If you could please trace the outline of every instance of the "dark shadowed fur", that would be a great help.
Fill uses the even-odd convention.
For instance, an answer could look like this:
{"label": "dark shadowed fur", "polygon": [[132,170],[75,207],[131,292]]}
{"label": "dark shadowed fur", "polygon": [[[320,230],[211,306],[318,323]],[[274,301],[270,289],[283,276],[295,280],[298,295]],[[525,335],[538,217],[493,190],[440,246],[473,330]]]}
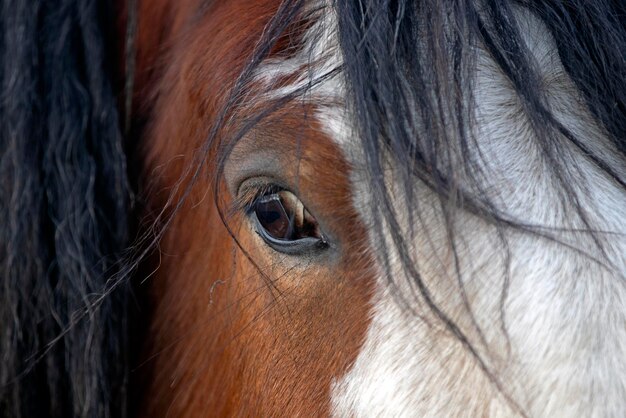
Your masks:
{"label": "dark shadowed fur", "polygon": [[[114,292],[65,333],[75,313],[90,306],[92,296],[106,291],[106,279],[127,236],[127,197],[124,158],[114,102],[103,64],[106,50],[101,25],[105,10],[90,1],[3,1],[0,32],[2,60],[0,102],[0,262],[2,286],[0,309],[1,378],[0,408],[6,416],[113,416],[122,414],[126,371],[126,311],[124,294]],[[349,89],[349,101],[367,159],[371,188],[375,194],[375,213],[389,225],[393,240],[416,290],[439,318],[473,354],[497,385],[498,380],[457,325],[431,299],[430,292],[412,262],[405,239],[400,233],[383,176],[384,157],[390,152],[403,175],[408,205],[418,207],[411,190],[416,175],[438,193],[451,226],[457,209],[469,210],[501,227],[513,226],[557,240],[553,234],[502,213],[480,193],[466,191],[453,181],[461,171],[469,179],[481,176],[475,161],[463,160],[461,165],[450,165],[446,153],[473,147],[466,129],[470,123],[471,87],[468,75],[476,59],[471,46],[482,42],[511,82],[563,189],[562,197],[580,209],[568,184],[568,173],[559,153],[558,136],[564,136],[626,190],[624,180],[554,118],[541,94],[540,77],[521,41],[512,7],[517,4],[532,10],[553,34],[565,69],[584,97],[587,106],[620,152],[626,154],[626,6],[621,0],[508,1],[386,0],[336,1],[343,66],[327,77],[341,71]],[[209,151],[233,108],[239,106],[256,69],[294,19],[299,18],[303,0],[285,0],[264,34],[253,56],[232,89],[227,105],[213,123],[204,150]],[[244,131],[288,101],[307,93],[306,89],[268,106],[265,112],[246,122]],[[61,339],[39,362],[35,362],[48,343],[60,335]],[[417,130],[411,108],[427,123]],[[199,158],[198,167],[189,167],[197,178],[204,158]],[[233,145],[222,152],[220,169]],[[577,215],[585,223],[583,209]],[[501,298],[506,298],[506,280]]]}
{"label": "dark shadowed fur", "polygon": [[0,12],[0,345],[0,417],[103,417],[124,415],[127,372],[127,298],[124,285],[96,305],[92,300],[107,292],[107,281],[113,272],[121,250],[126,247],[129,192],[127,185],[125,156],[110,75],[116,64],[109,52],[112,27],[114,20],[109,2],[82,0],[6,1]]}

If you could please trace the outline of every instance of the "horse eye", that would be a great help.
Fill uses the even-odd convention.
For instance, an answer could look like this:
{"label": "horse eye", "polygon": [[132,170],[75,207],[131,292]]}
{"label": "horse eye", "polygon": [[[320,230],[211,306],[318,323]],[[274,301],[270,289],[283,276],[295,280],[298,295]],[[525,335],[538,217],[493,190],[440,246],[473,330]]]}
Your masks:
{"label": "horse eye", "polygon": [[271,247],[280,252],[293,253],[301,252],[312,247],[322,248],[327,245],[326,241],[316,220],[293,193],[284,190],[278,192],[262,196],[256,200],[253,206],[253,212],[256,218],[258,233]]}

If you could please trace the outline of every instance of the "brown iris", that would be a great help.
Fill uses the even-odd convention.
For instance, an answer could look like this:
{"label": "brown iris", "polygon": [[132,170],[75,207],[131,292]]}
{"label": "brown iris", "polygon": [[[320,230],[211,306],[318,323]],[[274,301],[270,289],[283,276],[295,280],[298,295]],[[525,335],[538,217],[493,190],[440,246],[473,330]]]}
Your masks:
{"label": "brown iris", "polygon": [[320,241],[322,237],[317,221],[304,206],[302,202],[291,192],[283,190],[278,192],[266,195],[258,198],[254,205],[254,212],[260,225],[264,231],[259,231],[263,236],[263,232],[271,238],[282,241],[296,241],[308,238],[313,238]]}

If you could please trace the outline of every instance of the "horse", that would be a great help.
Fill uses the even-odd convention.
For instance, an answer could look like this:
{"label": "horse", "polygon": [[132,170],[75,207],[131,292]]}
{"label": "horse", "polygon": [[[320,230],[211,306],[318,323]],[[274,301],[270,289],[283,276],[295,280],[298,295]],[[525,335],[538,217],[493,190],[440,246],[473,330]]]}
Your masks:
{"label": "horse", "polygon": [[4,1],[0,15],[0,206],[1,326],[0,409],[5,417],[230,416],[623,416],[626,407],[626,5],[618,0],[281,0],[84,0]]}

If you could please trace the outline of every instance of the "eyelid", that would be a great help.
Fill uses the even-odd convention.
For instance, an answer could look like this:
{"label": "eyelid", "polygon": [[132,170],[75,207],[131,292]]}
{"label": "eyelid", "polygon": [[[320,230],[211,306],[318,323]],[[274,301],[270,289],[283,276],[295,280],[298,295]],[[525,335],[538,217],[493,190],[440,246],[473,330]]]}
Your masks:
{"label": "eyelid", "polygon": [[323,233],[321,238],[314,238],[308,237],[295,240],[283,240],[277,239],[266,233],[264,228],[261,225],[254,211],[252,211],[250,215],[255,225],[255,231],[272,249],[280,253],[291,255],[302,255],[314,253],[321,251],[331,246]]}

